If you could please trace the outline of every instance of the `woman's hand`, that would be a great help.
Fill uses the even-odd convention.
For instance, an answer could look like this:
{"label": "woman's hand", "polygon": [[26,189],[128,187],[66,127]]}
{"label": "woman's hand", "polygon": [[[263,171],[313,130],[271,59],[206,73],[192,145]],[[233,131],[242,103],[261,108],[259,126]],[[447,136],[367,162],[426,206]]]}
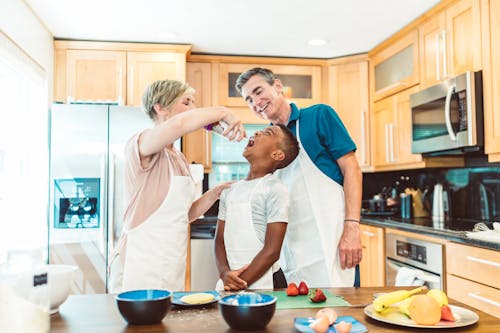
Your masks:
{"label": "woman's hand", "polygon": [[215,200],[221,199],[220,198],[220,196],[223,190],[230,187],[236,181],[230,181],[219,184],[210,190],[209,191],[213,193],[211,194]]}
{"label": "woman's hand", "polygon": [[235,140],[239,142],[243,139],[247,137],[245,129],[241,121],[233,112],[228,109],[226,116],[221,120],[228,125],[227,129],[225,130],[223,134],[227,139],[231,141]]}

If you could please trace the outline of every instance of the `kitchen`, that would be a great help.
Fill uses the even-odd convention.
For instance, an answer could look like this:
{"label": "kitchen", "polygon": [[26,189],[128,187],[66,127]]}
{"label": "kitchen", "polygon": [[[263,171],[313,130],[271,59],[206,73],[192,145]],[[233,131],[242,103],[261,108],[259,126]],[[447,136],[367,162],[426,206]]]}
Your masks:
{"label": "kitchen", "polygon": [[[232,74],[238,73],[254,64],[263,64],[273,68],[279,74],[304,77],[312,89],[301,93],[301,84],[291,83],[291,96],[300,105],[324,102],[335,106],[358,145],[358,159],[363,168],[365,185],[363,199],[368,200],[382,191],[383,187],[392,187],[403,177],[408,177],[423,190],[432,191],[436,183],[445,181],[457,192],[479,179],[489,194],[495,186],[481,180],[499,179],[500,146],[497,129],[498,91],[497,82],[492,78],[498,76],[498,47],[494,23],[498,17],[498,7],[491,1],[442,1],[423,16],[413,21],[416,15],[400,26],[371,47],[353,56],[322,56],[312,59],[297,55],[291,58],[246,56],[241,57],[197,54],[187,48],[164,47],[163,51],[176,55],[183,54],[186,79],[196,86],[202,106],[219,104],[235,108],[248,123],[258,122],[246,109],[241,98],[229,90]],[[411,153],[411,140],[408,115],[401,112],[408,109],[410,95],[447,77],[457,75],[467,70],[475,71],[482,70],[484,79],[484,155],[433,156],[429,157]],[[14,14],[9,17],[4,10],[1,19],[3,32],[45,68],[50,106],[55,101],[67,102],[67,96],[73,96],[76,100],[87,99],[69,92],[76,83],[64,82],[58,75],[71,70],[58,60],[66,51],[65,59],[96,51],[97,46],[102,51],[118,50],[132,56],[138,53],[156,51],[146,45],[104,44],[98,46],[63,40],[53,43],[53,37],[24,4],[16,1],[9,1]],[[478,259],[492,261],[498,254],[498,247],[493,243],[479,240],[475,242],[449,228],[416,226],[398,217],[398,213],[393,211],[393,216],[386,219],[365,215],[362,226],[366,251],[361,268],[362,286],[380,286],[386,284],[384,246],[387,235],[394,234],[441,245],[444,255],[479,250]],[[440,271],[447,273],[446,288],[468,282],[475,288],[487,288],[487,295],[498,295],[498,276],[493,265],[481,278],[469,276],[455,267],[452,258],[446,257]],[[213,150],[198,147],[210,147],[211,137],[200,131],[182,141],[183,151],[191,161],[204,165],[205,173],[213,175]],[[453,289],[453,298],[491,314],[498,314],[498,297],[490,299],[490,303],[459,294],[459,290]],[[398,78],[379,83],[378,72],[384,78],[383,68],[391,68],[392,59],[410,62],[411,71]],[[114,75],[123,83],[115,85],[126,105],[136,105],[138,87],[130,92],[124,68],[122,76]],[[48,170],[39,170],[40,174],[31,176],[47,184]],[[29,194],[49,200],[47,191],[40,186],[40,190]],[[488,222],[494,220],[490,193]],[[460,29],[458,38],[452,31],[456,21]],[[46,150],[43,139],[36,143],[41,151]],[[96,99],[120,100],[114,96],[100,96]],[[44,233],[43,227],[36,225],[34,229]],[[44,205],[39,203],[38,211],[44,212]],[[462,29],[463,24],[470,24],[469,29]],[[481,266],[466,269],[473,272]],[[35,191],[32,183],[25,186]],[[13,103],[9,109],[15,110],[17,105]],[[39,123],[48,122],[43,116]],[[442,30],[447,30],[447,35],[443,37]],[[462,37],[469,33],[473,36],[468,38]],[[454,204],[456,211],[462,205]],[[392,66],[403,68],[400,63]],[[40,219],[32,216],[33,222]],[[137,60],[139,70],[141,60]],[[44,239],[36,239],[43,244]],[[481,191],[472,189],[472,193]]]}

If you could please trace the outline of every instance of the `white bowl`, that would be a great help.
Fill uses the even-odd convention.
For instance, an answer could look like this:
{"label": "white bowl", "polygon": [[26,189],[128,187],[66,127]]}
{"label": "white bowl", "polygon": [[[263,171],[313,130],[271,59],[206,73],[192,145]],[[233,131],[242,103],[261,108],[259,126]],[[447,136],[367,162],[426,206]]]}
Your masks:
{"label": "white bowl", "polygon": [[65,302],[70,293],[71,284],[73,280],[74,274],[78,267],[70,265],[55,264],[51,264],[47,265],[48,269],[48,284],[50,304],[50,313],[53,314],[58,312],[60,305]]}

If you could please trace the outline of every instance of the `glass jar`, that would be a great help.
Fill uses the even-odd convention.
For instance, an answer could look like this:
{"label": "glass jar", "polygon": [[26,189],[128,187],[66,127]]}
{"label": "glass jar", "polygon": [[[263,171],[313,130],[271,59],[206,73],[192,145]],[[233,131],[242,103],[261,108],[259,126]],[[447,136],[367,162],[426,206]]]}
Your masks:
{"label": "glass jar", "polygon": [[50,318],[49,309],[50,305],[47,275],[47,266],[43,264],[41,252],[34,250],[18,250],[9,252],[6,263],[0,266],[0,332],[49,333],[50,323]]}

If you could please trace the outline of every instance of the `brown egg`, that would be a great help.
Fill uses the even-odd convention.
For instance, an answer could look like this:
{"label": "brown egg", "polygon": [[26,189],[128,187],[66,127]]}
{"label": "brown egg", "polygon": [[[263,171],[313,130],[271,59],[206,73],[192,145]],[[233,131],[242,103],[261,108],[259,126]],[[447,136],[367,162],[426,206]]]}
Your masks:
{"label": "brown egg", "polygon": [[349,333],[352,327],[352,323],[343,321],[341,321],[341,322],[335,325],[334,326],[337,332],[338,333]]}
{"label": "brown egg", "polygon": [[317,318],[308,326],[310,327],[317,333],[325,333],[328,331],[329,327],[328,317],[323,315],[318,318]]}
{"label": "brown egg", "polygon": [[333,308],[321,308],[316,314],[316,318],[318,318],[321,316],[327,316],[329,323],[329,325],[332,325],[334,323],[338,316],[336,312]]}

